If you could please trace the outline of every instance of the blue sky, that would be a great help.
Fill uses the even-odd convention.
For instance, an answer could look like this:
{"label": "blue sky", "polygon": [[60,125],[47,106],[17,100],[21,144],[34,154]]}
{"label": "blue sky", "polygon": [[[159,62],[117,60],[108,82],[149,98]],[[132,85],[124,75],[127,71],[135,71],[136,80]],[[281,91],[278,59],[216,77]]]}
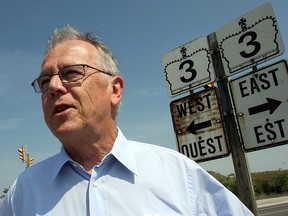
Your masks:
{"label": "blue sky", "polygon": [[[118,59],[120,66],[120,70],[125,80],[126,87],[123,104],[119,116],[118,124],[127,138],[176,149],[176,140],[173,129],[169,106],[172,99],[167,94],[162,63],[162,57],[165,53],[199,37],[207,35],[266,2],[261,0],[221,0],[217,1],[211,0],[198,1],[194,0],[163,0],[155,1],[150,0],[140,1],[124,0],[120,1],[70,0],[61,0],[39,1],[35,0],[19,1],[1,1],[0,14],[0,72],[0,96],[1,100],[0,111],[0,190],[11,185],[14,180],[25,167],[19,159],[17,149],[23,145],[27,145],[29,153],[33,156],[36,163],[58,152],[60,148],[60,143],[48,130],[43,119],[40,94],[35,94],[30,85],[31,81],[38,75],[46,42],[49,34],[56,27],[61,27],[68,23],[80,30],[96,32],[114,53]],[[288,160],[287,156],[288,144],[277,147],[249,153],[247,155],[251,171],[262,171],[288,168]],[[288,1],[284,0],[271,1],[279,25],[284,44],[288,45],[287,15]],[[231,157],[200,163],[205,169],[228,174],[234,172]],[[287,59],[287,51],[281,57],[271,60],[271,63],[281,59]]]}

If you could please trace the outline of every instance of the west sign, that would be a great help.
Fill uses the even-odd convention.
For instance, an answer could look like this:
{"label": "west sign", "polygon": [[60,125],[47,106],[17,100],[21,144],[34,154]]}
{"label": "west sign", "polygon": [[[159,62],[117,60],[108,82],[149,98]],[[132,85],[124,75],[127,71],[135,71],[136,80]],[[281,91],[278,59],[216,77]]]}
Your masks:
{"label": "west sign", "polygon": [[178,148],[179,152],[185,155],[191,159],[198,162],[209,160],[229,155],[223,125],[222,116],[219,108],[217,88],[210,88],[210,89],[199,92],[185,97],[171,102],[170,107],[174,129],[177,138]]}

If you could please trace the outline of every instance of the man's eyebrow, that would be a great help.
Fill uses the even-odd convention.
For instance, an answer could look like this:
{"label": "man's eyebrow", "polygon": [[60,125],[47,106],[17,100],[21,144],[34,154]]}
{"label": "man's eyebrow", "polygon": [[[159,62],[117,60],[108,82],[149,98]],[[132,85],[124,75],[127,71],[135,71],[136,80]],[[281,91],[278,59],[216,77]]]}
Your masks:
{"label": "man's eyebrow", "polygon": [[40,78],[40,76],[49,75],[51,74],[51,71],[47,70],[41,70],[39,76]]}
{"label": "man's eyebrow", "polygon": [[[45,75],[49,75],[54,74],[52,71],[52,69],[48,67],[49,68],[41,68],[39,76]],[[61,66],[60,70],[57,71],[57,73],[64,67]]]}
{"label": "man's eyebrow", "polygon": [[[43,69],[42,71],[41,69],[39,76],[46,75],[47,75],[56,74],[54,73],[53,73],[51,69]],[[58,73],[60,71],[64,68],[70,66],[70,64],[65,65],[67,64],[61,64],[58,69],[56,73]]]}

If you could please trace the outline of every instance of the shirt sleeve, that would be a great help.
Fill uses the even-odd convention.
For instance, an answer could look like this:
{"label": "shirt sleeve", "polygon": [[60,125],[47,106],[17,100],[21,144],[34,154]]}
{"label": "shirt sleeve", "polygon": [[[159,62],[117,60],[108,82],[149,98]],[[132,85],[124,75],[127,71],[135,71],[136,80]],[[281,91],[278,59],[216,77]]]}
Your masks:
{"label": "shirt sleeve", "polygon": [[187,170],[189,186],[190,193],[192,197],[194,196],[195,200],[193,200],[197,203],[196,208],[196,215],[202,215],[200,214],[209,215],[222,215],[228,216],[232,215],[243,216],[248,216],[253,215],[251,211],[230,191],[212,176],[199,166],[197,164],[193,165],[193,161],[191,166],[187,166]]}
{"label": "shirt sleeve", "polygon": [[0,204],[0,216],[13,216],[12,204],[11,200],[12,192],[14,189],[14,184],[13,184],[8,191],[8,192],[5,197]]}

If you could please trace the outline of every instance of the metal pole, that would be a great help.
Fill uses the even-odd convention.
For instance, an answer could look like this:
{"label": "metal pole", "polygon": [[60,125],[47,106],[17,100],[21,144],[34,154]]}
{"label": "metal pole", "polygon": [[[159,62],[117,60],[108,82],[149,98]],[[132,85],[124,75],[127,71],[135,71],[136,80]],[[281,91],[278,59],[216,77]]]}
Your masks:
{"label": "metal pole", "polygon": [[28,152],[26,155],[26,168],[25,169],[29,168],[29,163],[30,157]]}
{"label": "metal pole", "polygon": [[242,148],[241,141],[235,117],[232,103],[231,102],[228,84],[228,79],[224,72],[216,36],[216,33],[213,33],[207,36],[210,49],[212,52],[212,59],[215,71],[217,78],[217,83],[219,90],[220,97],[220,101],[222,109],[224,116],[225,127],[232,157],[239,195],[239,199],[256,215],[258,215],[257,211],[257,207],[252,181],[248,164],[246,156]]}

